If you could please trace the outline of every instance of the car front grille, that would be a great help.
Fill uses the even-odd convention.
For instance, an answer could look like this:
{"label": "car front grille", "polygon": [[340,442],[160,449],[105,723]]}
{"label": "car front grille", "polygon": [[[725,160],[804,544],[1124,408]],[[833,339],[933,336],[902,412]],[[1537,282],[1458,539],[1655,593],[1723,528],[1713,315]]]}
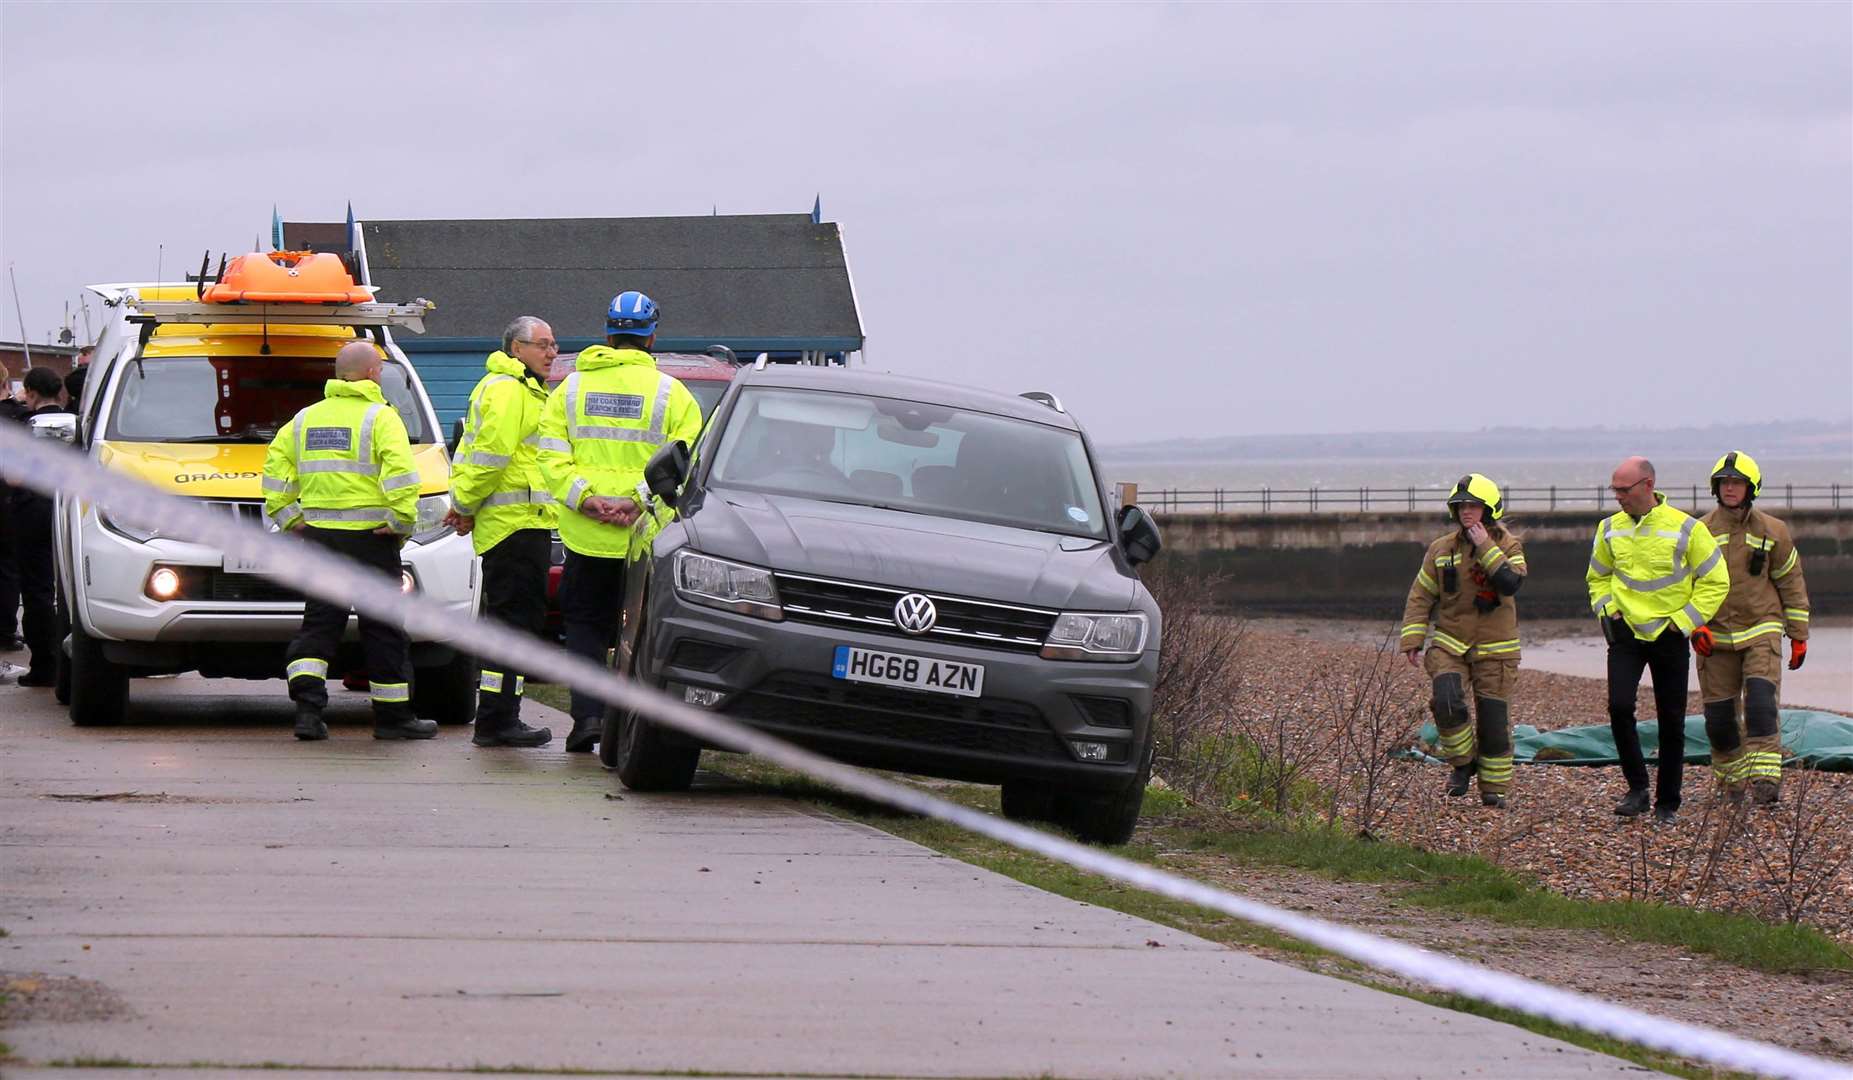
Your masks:
{"label": "car front grille", "polygon": [[937,747],[1063,761],[1073,760],[1035,707],[1026,703],[992,699],[968,699],[856,684],[823,676],[780,671],[729,703],[726,713],[763,726],[827,734],[855,735]]}
{"label": "car front grille", "polygon": [[1059,613],[1055,611],[926,593],[938,611],[935,627],[920,636],[903,632],[894,619],[895,603],[913,590],[780,573],[774,576],[785,616],[795,621],[832,625],[851,625],[874,632],[906,637],[950,639],[977,645],[1028,652],[1040,650]]}
{"label": "car front grille", "polygon": [[208,568],[204,570],[205,581],[199,598],[215,601],[242,602],[303,602],[303,595],[261,575],[229,572]]}

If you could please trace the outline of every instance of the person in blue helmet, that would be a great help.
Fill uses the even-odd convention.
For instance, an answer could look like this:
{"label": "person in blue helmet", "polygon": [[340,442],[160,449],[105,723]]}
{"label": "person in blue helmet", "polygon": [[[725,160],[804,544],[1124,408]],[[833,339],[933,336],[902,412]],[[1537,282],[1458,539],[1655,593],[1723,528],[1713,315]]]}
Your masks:
{"label": "person in blue helmet", "polygon": [[[560,598],[566,649],[603,665],[615,638],[623,603],[626,561],[647,548],[655,524],[635,499],[646,463],[661,446],[679,439],[693,446],[703,423],[698,401],[677,379],[658,371],[651,353],[660,312],[655,302],[639,291],[625,291],[613,298],[606,316],[606,343],[579,352],[574,371],[549,395],[539,426],[538,459],[543,480],[557,505],[558,526],[565,549]],[[603,703],[574,689],[569,702],[573,725],[564,745],[569,753],[594,750],[603,730]]]}

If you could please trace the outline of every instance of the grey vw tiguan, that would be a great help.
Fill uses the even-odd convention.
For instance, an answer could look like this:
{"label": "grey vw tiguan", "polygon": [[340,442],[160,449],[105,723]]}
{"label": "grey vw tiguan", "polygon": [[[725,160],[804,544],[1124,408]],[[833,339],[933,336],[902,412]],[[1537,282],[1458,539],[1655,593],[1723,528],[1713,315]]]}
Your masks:
{"label": "grey vw tiguan", "polygon": [[[680,513],[631,572],[618,662],[646,684],[850,763],[1001,786],[1003,809],[1012,818],[1057,821],[1091,842],[1119,843],[1131,836],[1152,762],[1151,696],[1158,665],[1161,614],[1134,569],[1159,551],[1158,529],[1136,506],[1113,513],[1082,427],[1049,395],[1014,397],[903,377],[829,367],[742,371],[718,406],[694,454],[668,446],[652,460],[646,482]],[[629,789],[674,790],[689,786],[703,746],[643,717],[613,709],[607,716],[600,753]]]}

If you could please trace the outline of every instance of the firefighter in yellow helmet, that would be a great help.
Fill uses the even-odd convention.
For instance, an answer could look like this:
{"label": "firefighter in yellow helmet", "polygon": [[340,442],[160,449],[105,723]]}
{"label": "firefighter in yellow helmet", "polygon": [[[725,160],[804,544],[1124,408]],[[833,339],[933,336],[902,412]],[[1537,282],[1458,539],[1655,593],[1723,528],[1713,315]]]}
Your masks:
{"label": "firefighter in yellow helmet", "polygon": [[[1412,666],[1417,665],[1427,638],[1425,669],[1432,679],[1432,701],[1442,753],[1453,768],[1444,791],[1450,796],[1465,796],[1476,774],[1482,805],[1503,809],[1513,773],[1509,696],[1515,683],[1520,654],[1515,597],[1528,571],[1520,539],[1501,523],[1505,511],[1499,487],[1486,476],[1475,473],[1460,478],[1446,504],[1456,526],[1429,546],[1407,597],[1400,636],[1401,648]],[[1470,692],[1475,702],[1471,717],[1467,703]]]}
{"label": "firefighter in yellow helmet", "polygon": [[[483,614],[539,638],[545,631],[547,583],[556,518],[554,499],[541,475],[538,459],[540,417],[548,397],[545,380],[558,347],[550,325],[535,316],[522,315],[505,327],[501,349],[487,357],[485,374],[471,393],[451,479],[452,510],[445,520],[471,536],[475,553],[482,558]],[[473,744],[480,747],[538,747],[550,742],[551,730],[531,727],[519,720],[526,674],[492,660],[481,667]]]}
{"label": "firefighter in yellow helmet", "polygon": [[[267,449],[262,483],[266,513],[275,524],[397,581],[401,573],[400,547],[415,525],[419,480],[404,422],[384,397],[379,382],[384,360],[376,344],[355,340],[341,347],[335,358],[335,378],[327,381],[324,399],[303,409],[279,431]],[[286,652],[289,695],[297,706],[296,739],[325,740],[329,734],[321,715],[328,701],[325,678],[349,619],[349,608],[310,597],[305,600],[303,625]],[[436,721],[416,718],[412,710],[407,637],[398,626],[361,614],[358,625],[370,680],[375,739],[426,739],[436,735]]]}
{"label": "firefighter in yellow helmet", "polygon": [[1645,457],[1626,458],[1613,472],[1610,487],[1620,510],[1597,526],[1586,576],[1592,610],[1601,621],[1607,644],[1608,706],[1611,727],[1628,790],[1613,812],[1631,818],[1649,810],[1648,773],[1634,714],[1642,671],[1652,671],[1660,753],[1652,807],[1656,824],[1673,824],[1681,802],[1689,649],[1706,655],[1711,649],[1712,635],[1706,624],[1725,599],[1731,584],[1712,534],[1655,490],[1655,469]]}
{"label": "firefighter in yellow helmet", "polygon": [[1701,650],[1697,663],[1707,733],[1715,776],[1734,798],[1742,799],[1746,786],[1756,802],[1766,804],[1778,801],[1782,771],[1778,703],[1782,664],[1780,641],[1785,633],[1791,640],[1789,669],[1800,668],[1807,653],[1809,606],[1800,558],[1786,524],[1752,506],[1762,486],[1762,472],[1753,458],[1739,450],[1720,457],[1711,474],[1711,486],[1718,505],[1701,520],[1722,552],[1730,581],[1729,594],[1708,623],[1714,643],[1709,653]]}
{"label": "firefighter in yellow helmet", "polygon": [[[606,345],[595,345],[577,354],[576,368],[550,396],[543,411],[538,443],[541,472],[559,507],[559,529],[566,552],[560,585],[566,649],[603,665],[611,648],[624,604],[627,560],[646,547],[659,524],[638,497],[644,467],[659,448],[679,439],[693,447],[703,424],[698,402],[678,380],[658,371],[651,353],[660,312],[654,300],[634,289],[615,296],[606,314]],[[602,736],[604,704],[574,689],[569,703],[573,726],[564,743],[568,752],[590,752]]]}

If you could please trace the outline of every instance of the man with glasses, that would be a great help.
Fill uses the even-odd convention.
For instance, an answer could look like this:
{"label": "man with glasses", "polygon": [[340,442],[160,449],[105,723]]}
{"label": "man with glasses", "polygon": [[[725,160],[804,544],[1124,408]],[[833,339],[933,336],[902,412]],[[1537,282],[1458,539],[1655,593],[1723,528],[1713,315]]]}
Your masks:
{"label": "man with glasses", "polygon": [[[533,315],[514,318],[503,333],[503,347],[486,358],[486,373],[472,392],[451,476],[452,509],[446,519],[456,529],[471,536],[474,551],[483,559],[483,613],[513,628],[539,637],[544,633],[552,532],[557,523],[554,500],[541,476],[538,460],[539,428],[547,397],[546,378],[558,348],[551,326]],[[497,661],[495,668],[481,669],[473,744],[482,747],[539,747],[551,741],[550,729],[529,727],[518,718],[526,676]]]}
{"label": "man with glasses", "polygon": [[1689,672],[1689,648],[1710,656],[1714,639],[1706,624],[1722,605],[1730,589],[1729,573],[1712,534],[1692,517],[1672,507],[1654,487],[1655,471],[1648,459],[1632,456],[1615,468],[1610,487],[1621,510],[1598,525],[1586,576],[1592,605],[1608,643],[1608,703],[1611,725],[1629,791],[1613,811],[1623,817],[1636,817],[1648,810],[1647,771],[1636,722],[1636,697],[1644,668],[1652,673],[1658,727],[1659,767],[1652,807],[1657,824],[1675,823],[1680,802],[1685,742],[1684,724]]}

